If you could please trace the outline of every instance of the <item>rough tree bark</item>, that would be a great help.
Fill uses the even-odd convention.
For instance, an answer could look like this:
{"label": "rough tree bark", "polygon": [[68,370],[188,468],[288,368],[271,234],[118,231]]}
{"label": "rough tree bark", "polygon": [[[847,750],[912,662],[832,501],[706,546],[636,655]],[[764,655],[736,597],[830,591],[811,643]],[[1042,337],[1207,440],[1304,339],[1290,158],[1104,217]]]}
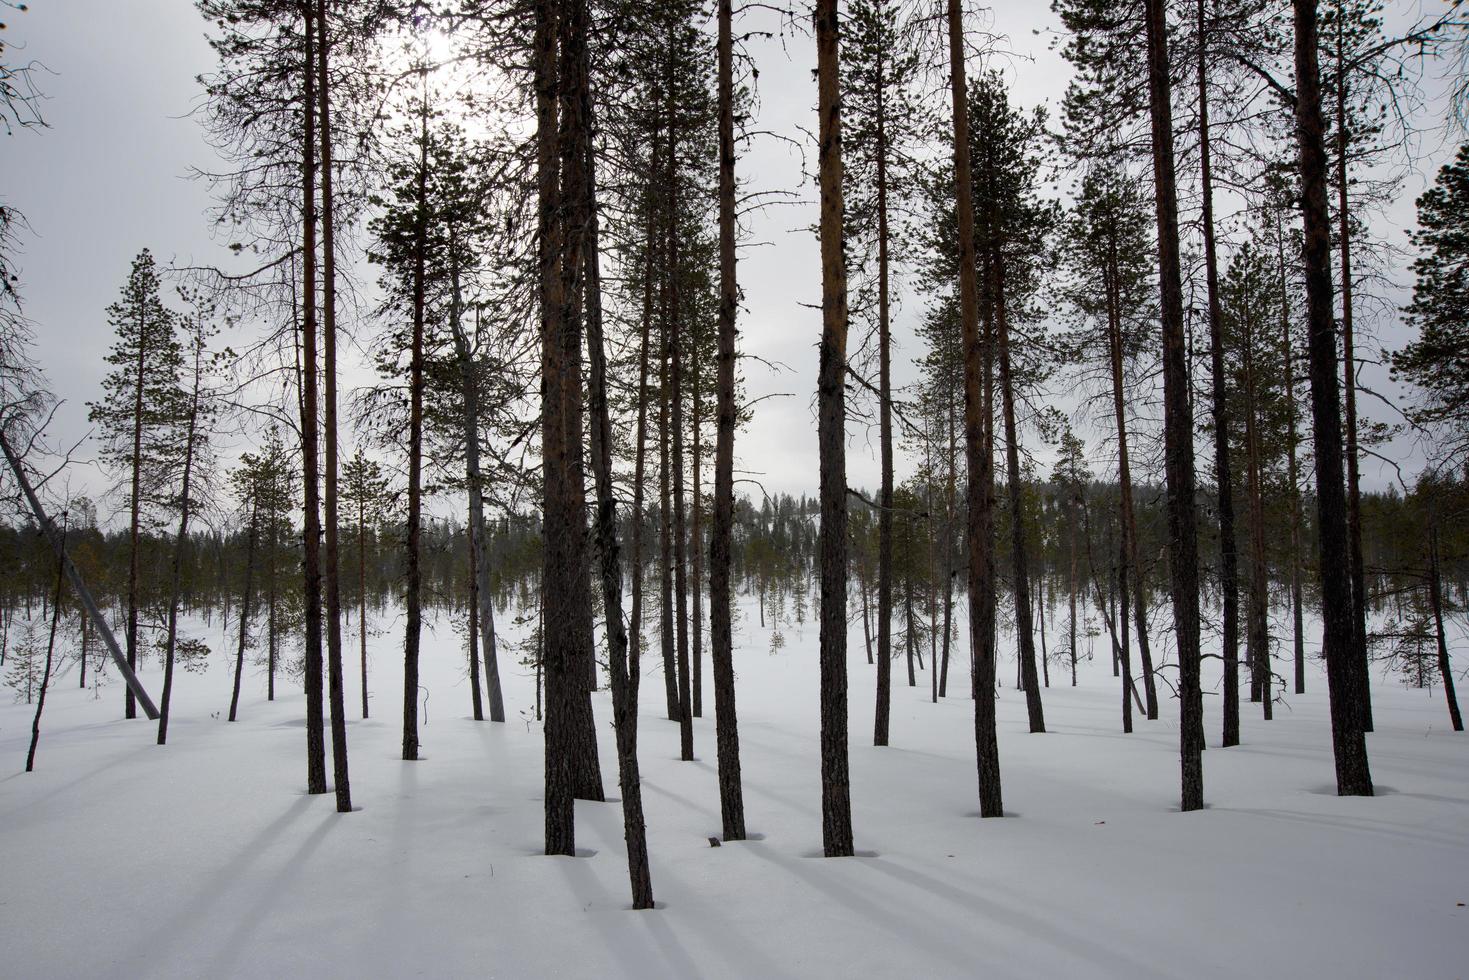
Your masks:
{"label": "rough tree bark", "polygon": [[534,61],[537,120],[538,264],[542,386],[542,458],[543,557],[541,659],[545,682],[544,762],[545,853],[570,856],[575,854],[574,813],[575,780],[572,716],[578,679],[573,676],[574,660],[572,578],[580,572],[575,563],[574,525],[577,519],[568,485],[572,478],[564,423],[566,372],[563,341],[565,308],[561,267],[563,246],[558,214],[561,205],[557,97],[558,90],[557,33],[562,10],[560,0],[536,0],[535,9]]}
{"label": "rough tree bark", "polygon": [[823,850],[826,857],[851,856],[854,852],[849,782],[846,653],[847,537],[844,382],[848,320],[846,265],[843,238],[843,175],[839,71],[839,29],[837,0],[817,0],[814,11],[818,69],[820,244],[822,272],[822,321],[818,381],[818,425],[820,484],[820,715]]}
{"label": "rough tree bark", "polygon": [[1171,580],[1176,645],[1179,659],[1181,810],[1192,811],[1203,807],[1202,751],[1204,746],[1200,676],[1198,555],[1192,412],[1182,299],[1171,101],[1170,66],[1164,0],[1146,0],[1151,139],[1157,217],[1163,345],[1165,463]]}
{"label": "rough tree bark", "polygon": [[[874,745],[888,746],[891,708],[891,651],[894,473],[891,398],[891,358],[888,229],[886,107],[885,103],[884,50],[878,47],[875,66],[876,177],[878,240],[879,416],[881,484],[878,518],[877,665]],[[913,683],[911,656],[909,662],[910,687]]]}
{"label": "rough tree bark", "polygon": [[402,757],[403,761],[416,761],[419,755],[418,704],[422,577],[421,512],[423,401],[423,351],[426,311],[426,269],[428,150],[428,107],[426,91],[420,106],[419,133],[419,152],[414,229],[414,264],[412,276],[412,312],[410,370],[410,398],[407,521],[403,712]]}
{"label": "rough tree bark", "polygon": [[304,645],[307,759],[307,790],[309,794],[326,793],[325,742],[322,696],[322,583],[319,440],[317,343],[318,339],[317,298],[316,106],[315,19],[310,3],[303,3],[304,33],[303,162],[303,254],[301,373],[300,391],[303,499],[303,552],[305,640]]}
{"label": "rough tree bark", "polygon": [[1228,425],[1221,309],[1218,291],[1218,267],[1213,210],[1212,149],[1209,130],[1207,64],[1208,54],[1205,0],[1197,0],[1197,92],[1199,103],[1199,136],[1201,197],[1208,322],[1211,353],[1211,402],[1220,548],[1220,585],[1222,596],[1222,644],[1223,672],[1222,744],[1227,747],[1239,743],[1239,638],[1238,557],[1228,439]]}
{"label": "rough tree bark", "polygon": [[1373,795],[1362,717],[1358,675],[1353,663],[1353,612],[1350,580],[1337,573],[1349,560],[1346,496],[1343,483],[1341,417],[1338,388],[1325,156],[1318,55],[1317,0],[1293,0],[1295,62],[1297,82],[1296,119],[1304,223],[1303,256],[1308,308],[1308,353],[1314,444],[1322,594],[1323,646],[1326,661],[1338,795]]}
{"label": "rough tree bark", "polygon": [[[968,475],[966,536],[969,566],[970,645],[974,666],[972,690],[975,702],[975,731],[980,809],[982,817],[1001,817],[1003,813],[994,701],[995,667],[993,656],[993,581],[990,561],[992,460],[985,437],[985,401],[982,391],[983,368],[979,327],[979,299],[967,93],[961,0],[947,0],[946,21],[949,49],[955,184],[959,246],[960,303],[964,353],[964,427]],[[986,597],[991,598],[986,616]]]}
{"label": "rough tree bark", "polygon": [[318,40],[317,53],[321,178],[322,282],[325,474],[325,580],[328,701],[333,750],[333,774],[337,811],[344,813],[352,810],[345,723],[341,623],[338,495],[338,450],[336,340],[336,299],[333,176],[333,133],[330,108],[330,37],[327,21],[329,0],[318,0],[316,10]]}
{"label": "rough tree bark", "polygon": [[734,166],[732,0],[718,0],[719,228],[720,295],[717,346],[717,405],[714,487],[710,553],[710,621],[722,827],[724,840],[742,840],[746,837],[732,651],[732,612],[733,460],[736,413],[735,388],[737,289],[735,243],[736,204]]}
{"label": "rough tree bark", "polygon": [[595,169],[589,134],[591,103],[585,40],[586,0],[570,0],[568,21],[574,36],[564,52],[578,110],[570,117],[580,130],[571,142],[579,151],[579,192],[573,199],[579,210],[576,221],[582,241],[568,241],[568,249],[580,248],[585,276],[586,337],[590,386],[588,403],[591,419],[591,452],[597,500],[594,526],[607,631],[609,675],[613,704],[625,837],[634,909],[651,909],[654,903],[649,866],[636,746],[637,702],[627,669],[628,635],[622,617],[622,574],[616,530],[612,461],[612,433],[607,391],[607,371],[601,307]]}
{"label": "rough tree bark", "polygon": [[1335,100],[1337,156],[1335,178],[1338,218],[1338,244],[1341,262],[1341,320],[1345,423],[1345,453],[1347,488],[1347,520],[1353,616],[1352,660],[1364,732],[1373,732],[1369,663],[1366,636],[1366,586],[1362,544],[1356,382],[1351,228],[1348,191],[1349,185],[1347,158],[1350,140],[1346,111],[1348,83],[1344,49],[1344,17],[1340,12],[1336,19],[1335,51],[1337,71]]}
{"label": "rough tree bark", "polygon": [[[669,131],[666,179],[669,199],[666,229],[670,320],[667,331],[670,384],[671,488],[675,617],[677,653],[678,705],[680,729],[680,758],[685,762],[694,760],[689,649],[687,528],[685,498],[683,391],[683,327],[680,306],[678,231],[678,189],[677,136],[673,90],[672,61],[670,56],[666,94]],[[671,50],[674,42],[671,28],[668,41]]]}

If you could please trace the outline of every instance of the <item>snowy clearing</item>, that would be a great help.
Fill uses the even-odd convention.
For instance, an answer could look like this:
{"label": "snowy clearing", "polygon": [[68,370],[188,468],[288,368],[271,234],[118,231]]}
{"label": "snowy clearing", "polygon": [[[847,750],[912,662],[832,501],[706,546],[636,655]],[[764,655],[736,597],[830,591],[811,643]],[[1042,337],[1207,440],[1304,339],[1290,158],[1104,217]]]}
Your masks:
{"label": "snowy clearing", "polygon": [[[751,841],[710,847],[720,828],[710,693],[696,726],[697,762],[679,763],[677,726],[663,718],[658,659],[645,654],[640,745],[656,911],[630,911],[618,805],[577,803],[578,858],[542,856],[542,745],[531,673],[502,656],[509,723],[471,722],[458,635],[441,619],[426,638],[424,761],[399,762],[400,623],[373,640],[373,717],[348,727],[356,813],[338,816],[330,798],[304,795],[303,719],[298,686],[268,704],[259,672],[247,679],[239,723],[225,723],[230,675],[215,621],[211,671],[178,676],[169,746],[156,747],[151,723],[123,720],[115,671],[99,701],[64,674],[48,702],[35,774],[22,773],[32,708],[0,705],[0,973],[12,977],[433,976],[823,977],[878,976],[1465,976],[1469,958],[1469,743],[1449,731],[1440,692],[1411,691],[1380,677],[1374,691],[1377,731],[1368,738],[1378,798],[1335,797],[1323,675],[1313,663],[1307,696],[1289,696],[1269,724],[1245,701],[1242,746],[1218,750],[1217,697],[1207,695],[1206,811],[1178,813],[1177,702],[1165,699],[1162,719],[1121,734],[1117,688],[1100,643],[1075,690],[1055,665],[1045,699],[1051,734],[1030,735],[1008,657],[1002,657],[999,726],[1006,819],[977,818],[972,703],[962,695],[931,705],[928,672],[910,689],[901,661],[895,667],[891,748],[870,746],[873,679],[856,619],[850,646],[852,791],[858,858],[820,859],[816,623],[790,628],[778,655],[747,603],[736,648],[744,784]],[[617,796],[609,703],[605,690],[594,695],[607,793]],[[967,669],[954,664],[950,694],[968,691]],[[358,676],[348,655],[348,712]],[[160,673],[152,663],[143,678],[156,691]]]}

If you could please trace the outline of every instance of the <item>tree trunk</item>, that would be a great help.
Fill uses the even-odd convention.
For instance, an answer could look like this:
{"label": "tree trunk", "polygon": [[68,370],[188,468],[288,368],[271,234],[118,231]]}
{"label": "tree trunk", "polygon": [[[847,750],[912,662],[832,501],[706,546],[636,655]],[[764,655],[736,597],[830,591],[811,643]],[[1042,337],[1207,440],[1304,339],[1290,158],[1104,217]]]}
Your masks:
{"label": "tree trunk", "polygon": [[953,608],[953,584],[956,571],[953,524],[956,513],[957,453],[955,406],[952,387],[947,392],[948,473],[947,477],[943,551],[944,557],[944,617],[939,684],[939,697],[947,697],[947,678],[950,656]]}
{"label": "tree trunk", "polygon": [[329,51],[331,42],[327,24],[328,0],[317,0],[318,47],[317,54],[321,166],[323,278],[323,341],[325,476],[325,578],[328,699],[333,749],[333,772],[337,812],[346,813],[352,810],[346,738],[342,651],[339,548],[337,391],[336,380],[336,326],[332,130],[330,107]]}
{"label": "tree trunk", "polygon": [[[85,611],[79,616],[81,623],[80,629],[79,680],[79,689],[86,689],[86,680],[89,636],[88,631],[88,621]],[[0,664],[3,664],[3,658],[0,658]]]}
{"label": "tree trunk", "polygon": [[1176,644],[1178,649],[1181,713],[1180,729],[1181,809],[1189,812],[1203,807],[1202,751],[1204,746],[1200,678],[1198,556],[1192,414],[1182,299],[1172,125],[1170,69],[1164,0],[1146,0],[1151,138],[1156,194],[1163,346],[1165,464],[1172,592]]}
{"label": "tree trunk", "polygon": [[592,190],[585,171],[590,146],[589,104],[584,97],[587,84],[584,50],[588,28],[584,21],[584,9],[575,2],[563,2],[558,26],[561,64],[557,89],[560,108],[561,221],[562,329],[560,334],[565,381],[561,387],[563,438],[569,468],[567,482],[571,577],[568,581],[572,603],[570,667],[576,687],[568,702],[575,798],[599,802],[604,800],[591,695],[598,686],[591,577],[592,543],[587,523],[582,339],[584,306],[589,292],[583,286],[592,272],[584,262]]}
{"label": "tree trunk", "polygon": [[[667,333],[670,371],[671,491],[679,720],[680,724],[680,759],[686,762],[694,760],[688,620],[688,571],[684,468],[683,373],[683,320],[680,308],[681,297],[678,243],[678,181],[677,136],[674,113],[672,60],[670,56],[666,95],[669,126],[667,181],[669,200],[666,230],[670,320]],[[674,42],[671,29],[668,41],[670,49]]]}
{"label": "tree trunk", "polygon": [[[127,593],[126,647],[127,664],[130,670],[137,670],[138,600],[140,569],[141,491],[143,408],[146,346],[143,341],[144,324],[140,322],[134,398],[134,414],[129,533],[129,567]],[[130,685],[125,691],[125,719],[136,719],[136,697]]]}
{"label": "tree trunk", "polygon": [[[888,746],[891,708],[891,646],[894,478],[891,391],[891,354],[887,193],[887,153],[884,60],[885,51],[880,46],[876,54],[875,100],[876,120],[876,178],[878,234],[879,419],[881,484],[878,517],[877,672],[874,745]],[[910,647],[908,664],[910,687],[914,684]]]}
{"label": "tree trunk", "polygon": [[[600,318],[600,294],[593,220],[594,191],[589,172],[591,122],[585,47],[588,30],[584,6],[574,1],[564,6],[560,26],[560,75],[562,200],[563,356],[566,383],[562,386],[564,438],[570,468],[568,517],[572,518],[574,631],[573,678],[579,679],[572,702],[571,735],[576,798],[598,802],[604,801],[591,693],[598,688],[591,582],[592,542],[586,519],[585,444],[582,340],[584,319]],[[620,608],[607,614],[620,614]]]}
{"label": "tree trunk", "polygon": [[[632,514],[632,575],[628,665],[630,696],[636,705],[640,680],[640,661],[642,652],[644,499],[646,476],[646,451],[649,361],[651,350],[651,322],[653,317],[654,231],[651,186],[646,203],[647,209],[644,247],[643,284],[643,304],[640,333],[637,415]],[[650,158],[656,159],[656,139]]]}
{"label": "tree trunk", "polygon": [[717,396],[715,480],[711,535],[710,568],[710,606],[712,661],[715,692],[716,736],[723,836],[726,841],[746,839],[732,651],[732,617],[733,457],[736,414],[735,385],[737,289],[735,243],[735,200],[733,103],[732,0],[718,0],[719,226],[720,296],[717,347]]}
{"label": "tree trunk", "polygon": [[864,643],[869,665],[875,664],[873,649],[873,637],[871,627],[870,600],[868,578],[869,571],[864,560],[858,563],[858,578],[859,592],[862,602],[862,620],[864,636]]}
{"label": "tree trunk", "polygon": [[908,676],[908,683],[910,687],[916,687],[916,679],[914,663],[915,633],[915,623],[913,605],[913,593],[911,577],[905,576],[904,585],[904,600],[905,640],[906,663]]}
{"label": "tree trunk", "polygon": [[[456,263],[451,306],[451,328],[457,356],[460,361],[464,408],[463,429],[468,496],[471,575],[470,600],[474,608],[471,617],[471,627],[477,624],[483,649],[486,691],[491,721],[504,723],[505,717],[502,688],[498,668],[498,658],[489,565],[486,553],[487,530],[483,506],[483,479],[480,460],[478,388],[472,350],[462,324],[462,303]],[[475,718],[480,719],[480,711],[476,706]]]}
{"label": "tree trunk", "polygon": [[[127,685],[134,693],[137,704],[141,706],[147,718],[156,720],[158,711],[128,663],[122,650],[75,564],[67,555],[63,536],[45,512],[25,472],[21,461],[12,448],[2,428],[0,428],[0,451],[4,456],[37,524],[46,535],[64,568],[67,578]],[[6,633],[13,618],[13,612],[7,618]]]}
{"label": "tree trunk", "polygon": [[418,709],[422,587],[421,502],[423,423],[423,349],[426,313],[426,267],[428,151],[428,106],[426,90],[420,105],[419,149],[412,284],[412,318],[410,376],[410,427],[409,436],[406,577],[402,760],[417,761],[419,754]]}
{"label": "tree trunk", "polygon": [[1077,560],[1075,514],[1079,492],[1074,492],[1068,519],[1070,535],[1068,592],[1069,590],[1069,649],[1071,672],[1071,686],[1076,687],[1078,659],[1077,650]]}
{"label": "tree trunk", "polygon": [[1132,698],[1135,694],[1135,690],[1131,666],[1131,656],[1128,623],[1129,614],[1128,607],[1129,598],[1127,573],[1128,563],[1125,555],[1120,555],[1117,569],[1118,613],[1117,633],[1120,639],[1120,654],[1122,665],[1122,683],[1123,719],[1124,733],[1131,733],[1133,729]]}
{"label": "tree trunk", "polygon": [[467,646],[472,716],[475,721],[483,721],[483,701],[480,682],[478,633],[479,625],[478,607],[479,603],[478,574],[479,570],[476,554],[477,542],[472,513],[468,517],[466,530],[468,561],[467,592]]}
{"label": "tree trunk", "polygon": [[1316,0],[1294,0],[1295,56],[1297,82],[1296,121],[1304,223],[1303,255],[1308,303],[1308,352],[1316,472],[1318,523],[1322,588],[1323,647],[1327,666],[1338,795],[1373,795],[1362,717],[1358,674],[1353,665],[1353,614],[1350,582],[1333,572],[1348,565],[1348,531],[1342,465],[1341,412],[1338,400],[1337,356],[1333,318],[1333,293],[1330,263],[1330,233],[1326,188],[1326,171],[1318,57],[1317,10]]}
{"label": "tree trunk", "polygon": [[247,534],[247,547],[244,584],[239,615],[239,635],[228,718],[229,723],[236,721],[241,686],[244,658],[248,640],[248,629],[251,612],[252,589],[258,531],[258,502],[252,505],[251,518]]}
{"label": "tree trunk", "polygon": [[1247,655],[1252,666],[1253,687],[1257,687],[1263,707],[1263,719],[1272,720],[1274,688],[1269,647],[1268,608],[1268,573],[1266,561],[1260,439],[1254,355],[1254,316],[1250,313],[1244,317],[1245,336],[1242,363],[1245,379],[1246,462],[1248,503],[1250,516],[1250,545],[1251,575],[1247,614]]}
{"label": "tree trunk", "polygon": [[535,23],[534,57],[537,118],[538,259],[542,387],[543,528],[544,562],[541,596],[541,662],[545,688],[544,759],[545,853],[571,856],[575,854],[574,811],[575,780],[573,715],[579,678],[573,674],[576,664],[574,578],[582,572],[576,564],[575,530],[581,517],[575,511],[565,414],[568,379],[564,342],[566,305],[563,293],[561,208],[557,97],[560,85],[557,58],[558,22],[562,14],[561,0],[537,0],[534,7]]}
{"label": "tree trunk", "polygon": [[564,49],[578,111],[572,115],[582,168],[580,193],[573,197],[581,210],[575,217],[581,229],[587,315],[586,332],[590,379],[591,451],[597,498],[596,537],[607,634],[609,674],[613,703],[625,836],[634,909],[651,909],[654,903],[649,866],[636,745],[637,705],[627,671],[628,638],[622,618],[622,574],[615,523],[615,501],[612,477],[612,432],[607,398],[606,363],[600,300],[600,281],[594,161],[587,131],[590,125],[590,103],[585,42],[585,0],[570,0],[570,42]]}
{"label": "tree trunk", "polygon": [[358,573],[359,595],[359,629],[361,696],[362,719],[368,719],[369,713],[367,639],[367,598],[366,553],[367,544],[365,514],[366,501],[359,498],[357,521],[359,553]]}
{"label": "tree trunk", "polygon": [[[1008,316],[1005,298],[1005,267],[1000,243],[995,241],[993,259],[995,319],[997,331],[1003,421],[1006,439],[1007,489],[1009,498],[1013,587],[1022,681],[1025,688],[1029,729],[1033,733],[1045,733],[1045,726],[1041,690],[1037,675],[1033,617],[1031,608],[1027,553],[1013,378],[1011,367]],[[999,234],[997,221],[995,234]]]}
{"label": "tree trunk", "polygon": [[984,402],[981,389],[982,373],[970,141],[961,0],[947,0],[946,9],[952,112],[955,186],[959,247],[960,304],[964,351],[965,439],[968,468],[968,518],[966,532],[969,567],[970,643],[974,665],[972,689],[975,702],[975,731],[980,808],[982,817],[1003,816],[994,704],[993,615],[993,578],[988,553],[991,548],[992,463],[984,435]]}
{"label": "tree trunk", "polygon": [[31,737],[26,758],[25,771],[32,773],[40,735],[40,724],[52,671],[56,637],[61,614],[61,602],[66,563],[64,542],[66,532],[63,526],[62,534],[63,546],[57,560],[56,584],[52,600],[52,614],[48,637],[47,648],[32,726]]}
{"label": "tree trunk", "polygon": [[667,261],[668,235],[662,234],[663,277],[660,285],[662,314],[660,321],[659,349],[660,353],[659,403],[660,501],[659,505],[660,555],[660,643],[664,672],[667,719],[681,722],[682,711],[679,692],[674,623],[674,596],[673,535],[670,452],[670,358],[672,311],[670,306],[671,284],[671,268]]}
{"label": "tree trunk", "polygon": [[190,495],[195,454],[195,444],[199,415],[203,366],[202,347],[195,346],[194,379],[186,428],[183,468],[180,495],[180,518],[173,553],[170,595],[167,613],[163,685],[160,699],[157,738],[157,745],[166,745],[175,660],[178,614],[181,596],[184,559],[188,545],[188,527],[191,514]]}
{"label": "tree trunk", "polygon": [[272,524],[269,560],[267,566],[267,701],[275,701],[275,674],[277,659],[277,616],[276,557],[279,552],[279,541],[274,524]]}
{"label": "tree trunk", "polygon": [[838,6],[836,0],[817,0],[814,11],[818,70],[820,242],[822,273],[822,332],[819,350],[818,413],[820,488],[820,682],[822,815],[823,849],[826,857],[853,855],[848,753],[846,646],[847,538],[844,383],[848,321],[847,282],[843,228],[843,169],[841,137]]}
{"label": "tree trunk", "polygon": [[1434,619],[1437,650],[1437,663],[1453,730],[1460,733],[1465,729],[1456,696],[1444,624],[1438,534],[1436,517],[1431,517],[1430,522],[1429,549],[1429,587],[1431,610]]}
{"label": "tree trunk", "polygon": [[693,717],[702,717],[703,608],[702,593],[704,578],[702,520],[702,442],[700,340],[701,331],[696,320],[690,331],[691,416],[692,454],[692,493],[690,539],[691,589],[691,713]]}
{"label": "tree trunk", "polygon": [[1294,693],[1305,694],[1305,666],[1301,550],[1302,509],[1299,488],[1297,452],[1297,407],[1295,398],[1293,345],[1291,337],[1291,319],[1284,249],[1284,236],[1280,220],[1277,215],[1277,253],[1282,302],[1281,317],[1282,344],[1284,365],[1287,426],[1287,474],[1290,516],[1290,596],[1293,629]]}
{"label": "tree trunk", "polygon": [[1347,81],[1343,42],[1345,16],[1339,13],[1336,19],[1336,49],[1337,75],[1336,95],[1337,151],[1336,184],[1338,211],[1338,242],[1341,259],[1341,319],[1345,423],[1345,452],[1347,491],[1347,521],[1353,613],[1352,668],[1356,673],[1363,732],[1373,732],[1369,663],[1366,636],[1366,588],[1362,542],[1354,337],[1353,276],[1352,269],[1347,157],[1350,139],[1346,117]]}
{"label": "tree trunk", "polygon": [[303,314],[301,356],[301,417],[303,501],[303,565],[305,600],[304,685],[306,702],[307,794],[326,793],[325,748],[322,696],[322,606],[321,527],[318,445],[317,284],[317,207],[315,193],[316,155],[316,111],[315,18],[309,4],[303,4],[305,51],[304,76],[303,183]]}
{"label": "tree trunk", "polygon": [[1222,596],[1223,722],[1222,744],[1226,747],[1239,743],[1239,646],[1238,562],[1232,480],[1230,469],[1222,321],[1218,289],[1218,269],[1213,210],[1212,165],[1208,109],[1207,61],[1208,55],[1205,0],[1197,0],[1197,83],[1199,110],[1202,217],[1211,360],[1211,400],[1220,544],[1220,585]]}
{"label": "tree trunk", "polygon": [[1126,563],[1129,567],[1132,598],[1135,605],[1134,621],[1143,676],[1146,719],[1157,720],[1159,709],[1147,621],[1147,600],[1144,574],[1140,557],[1127,432],[1123,377],[1123,352],[1119,275],[1120,256],[1115,240],[1109,242],[1107,297],[1109,356],[1111,372],[1114,413],[1117,425],[1118,449],[1119,501]]}

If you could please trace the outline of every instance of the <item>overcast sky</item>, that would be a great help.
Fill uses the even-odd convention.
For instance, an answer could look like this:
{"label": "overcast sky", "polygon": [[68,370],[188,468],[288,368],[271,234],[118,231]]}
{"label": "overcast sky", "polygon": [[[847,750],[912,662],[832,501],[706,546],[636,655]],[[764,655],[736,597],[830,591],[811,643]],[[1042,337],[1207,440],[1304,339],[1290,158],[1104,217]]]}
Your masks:
{"label": "overcast sky", "polygon": [[[0,194],[26,214],[32,227],[19,258],[28,313],[37,326],[40,359],[64,405],[56,423],[56,443],[70,443],[88,432],[85,402],[98,394],[111,334],[104,312],[127,275],[131,258],[146,245],[163,264],[191,265],[223,262],[223,243],[213,240],[205,214],[211,204],[206,185],[186,178],[192,167],[209,167],[215,160],[190,112],[200,93],[195,78],[215,65],[199,16],[186,0],[32,0],[29,13],[9,12],[8,40],[51,69],[40,83],[48,97],[42,110],[50,127],[0,138]],[[769,491],[814,493],[816,486],[816,423],[812,405],[820,324],[814,188],[802,184],[800,155],[778,140],[753,144],[738,164],[746,189],[799,188],[802,202],[751,215],[738,273],[747,303],[741,312],[741,349],[790,368],[775,374],[753,361],[743,361],[751,398],[782,391],[793,396],[762,400],[752,424],[738,436],[737,456]],[[1057,104],[1069,72],[1041,34],[1055,20],[1042,2],[1006,2],[993,11],[993,25],[1013,54],[998,63],[1014,80],[1012,100],[1021,105]],[[814,42],[806,35],[759,43],[751,50],[760,67],[761,112],[756,127],[798,137],[815,126]],[[913,359],[923,354],[911,331],[924,300],[908,289],[896,322],[895,376],[899,384],[914,378]],[[1405,182],[1403,199],[1387,219],[1397,238],[1412,216],[1411,202],[1449,152],[1430,136],[1424,149],[1427,162]],[[875,437],[854,426],[848,457],[850,484],[877,484]],[[1401,345],[1404,327],[1381,316],[1372,328],[1392,346]],[[1363,477],[1375,487],[1391,479],[1383,466],[1367,462]],[[1404,440],[1390,449],[1413,465],[1414,449]],[[1027,442],[1045,461],[1051,458],[1033,435]],[[1387,387],[1385,372],[1373,371],[1372,383]],[[1064,392],[1055,393],[1057,404],[1070,408]],[[1364,410],[1383,415],[1369,398]]]}

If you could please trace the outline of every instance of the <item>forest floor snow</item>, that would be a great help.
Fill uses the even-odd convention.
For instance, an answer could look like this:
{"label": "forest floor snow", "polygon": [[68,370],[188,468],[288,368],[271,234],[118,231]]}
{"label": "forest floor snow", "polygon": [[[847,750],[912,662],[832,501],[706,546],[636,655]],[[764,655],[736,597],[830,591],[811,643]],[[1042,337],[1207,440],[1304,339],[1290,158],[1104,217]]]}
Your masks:
{"label": "forest floor snow", "polygon": [[[855,618],[849,651],[852,802],[857,858],[820,859],[816,623],[785,624],[778,653],[747,599],[737,637],[738,708],[749,841],[710,847],[720,830],[710,666],[706,663],[704,717],[695,721],[696,762],[678,762],[678,727],[666,719],[656,642],[645,656],[639,744],[656,910],[631,912],[619,805],[577,803],[578,858],[542,856],[542,742],[531,673],[502,653],[508,723],[472,722],[460,634],[441,619],[425,635],[422,761],[401,762],[401,619],[387,619],[371,642],[372,719],[359,720],[354,626],[345,631],[353,814],[337,815],[331,798],[304,794],[304,722],[298,684],[280,683],[276,702],[266,702],[262,670],[250,670],[237,724],[225,722],[234,645],[196,621],[215,649],[208,671],[177,676],[169,746],[156,747],[150,722],[121,720],[121,683],[78,691],[73,666],[57,680],[45,712],[36,773],[22,773],[32,708],[0,704],[0,974],[9,977],[521,977],[1192,976],[1465,977],[1469,960],[1469,738],[1450,732],[1441,695],[1378,678],[1369,747],[1377,798],[1335,797],[1324,678],[1313,662],[1305,696],[1287,695],[1270,723],[1245,701],[1240,747],[1219,749],[1217,677],[1206,675],[1205,811],[1178,812],[1177,705],[1164,685],[1162,719],[1121,734],[1118,686],[1101,642],[1075,688],[1056,663],[1044,698],[1049,734],[1030,735],[1009,659],[997,710],[1006,818],[979,819],[967,662],[951,665],[950,697],[932,705],[927,670],[909,688],[904,660],[894,661],[891,747],[871,746],[874,677]],[[594,694],[607,797],[618,798],[608,693]],[[142,678],[156,698],[162,674],[151,662]]]}

